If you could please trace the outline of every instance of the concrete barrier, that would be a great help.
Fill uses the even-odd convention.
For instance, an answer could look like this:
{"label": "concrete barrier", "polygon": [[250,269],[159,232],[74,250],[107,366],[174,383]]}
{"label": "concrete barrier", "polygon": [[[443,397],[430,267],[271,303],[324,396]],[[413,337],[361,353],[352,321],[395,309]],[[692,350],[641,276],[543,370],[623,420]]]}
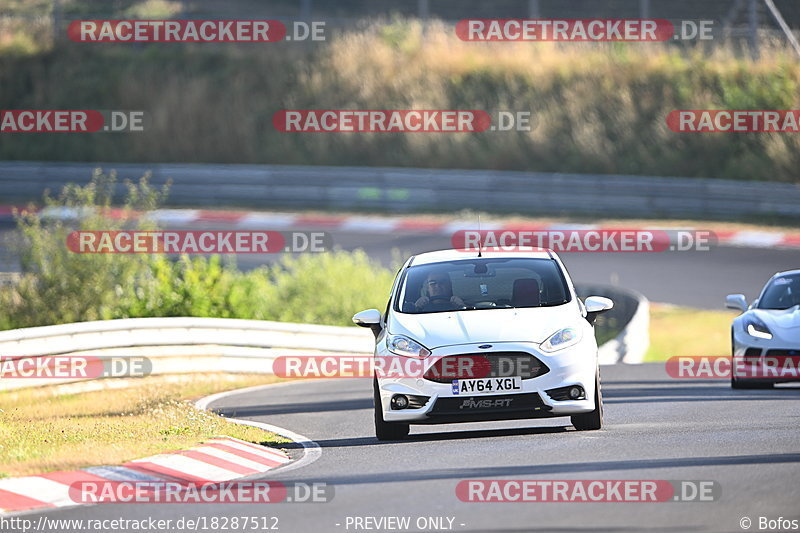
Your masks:
{"label": "concrete barrier", "polygon": [[602,344],[599,348],[600,365],[619,364],[617,363],[633,364],[642,363],[649,347],[649,328],[650,324],[649,301],[645,296],[638,292],[617,287],[599,286],[580,286],[577,290],[581,298],[591,295],[605,296],[612,299],[615,303],[614,308],[600,317],[605,321],[614,320],[618,324],[613,329],[619,332],[613,338]]}

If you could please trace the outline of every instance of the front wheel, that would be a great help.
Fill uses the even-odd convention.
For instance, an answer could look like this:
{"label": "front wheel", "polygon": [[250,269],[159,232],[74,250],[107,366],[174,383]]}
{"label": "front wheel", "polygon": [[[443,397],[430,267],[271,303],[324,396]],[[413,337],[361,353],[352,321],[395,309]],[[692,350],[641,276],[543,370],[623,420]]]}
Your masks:
{"label": "front wheel", "polygon": [[603,422],[603,411],[602,396],[600,388],[599,370],[596,377],[595,396],[595,408],[592,412],[581,414],[571,416],[571,421],[576,430],[582,431],[593,430],[598,430],[602,428]]}
{"label": "front wheel", "polygon": [[[747,380],[737,379],[735,375],[735,369],[736,367],[735,360],[732,355],[731,362],[731,388],[737,390],[774,389],[774,384],[770,382]],[[733,350],[733,343],[732,348]]]}
{"label": "front wheel", "polygon": [[408,436],[410,429],[409,423],[391,423],[387,422],[383,419],[381,402],[377,379],[374,379],[374,420],[376,437],[380,441],[387,441],[400,440]]}
{"label": "front wheel", "polygon": [[745,380],[737,379],[731,375],[731,388],[734,389],[740,390],[744,389],[748,390],[767,389],[774,389],[774,384],[770,382],[762,382]]}

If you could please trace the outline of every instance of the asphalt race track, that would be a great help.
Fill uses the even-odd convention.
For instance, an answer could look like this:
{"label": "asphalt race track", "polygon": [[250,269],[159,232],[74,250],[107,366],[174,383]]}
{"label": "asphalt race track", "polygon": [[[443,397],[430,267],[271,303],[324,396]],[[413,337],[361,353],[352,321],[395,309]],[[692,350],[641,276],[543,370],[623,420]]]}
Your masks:
{"label": "asphalt race track", "polygon": [[[290,472],[275,471],[267,478],[288,482],[324,482],[335,486],[335,498],[329,503],[285,503],[269,505],[105,505],[46,512],[48,518],[165,518],[209,516],[278,516],[280,531],[305,532],[347,531],[347,517],[367,516],[454,517],[453,531],[675,531],[743,531],[738,524],[743,517],[751,518],[756,532],[759,517],[798,517],[800,463],[799,388],[782,387],[769,391],[733,391],[725,381],[701,380],[679,382],[668,377],[661,364],[602,367],[607,425],[602,431],[574,432],[567,418],[436,426],[413,426],[409,440],[381,444],[373,437],[370,380],[307,381],[268,387],[223,398],[210,407],[228,416],[276,424],[302,434],[317,442],[323,451],[319,460]],[[701,480],[718,482],[722,490],[717,501],[649,503],[466,503],[456,498],[455,487],[461,479],[528,479]]]}
{"label": "asphalt race track", "polygon": [[[33,513],[26,517],[117,519],[277,516],[279,532],[368,531],[347,526],[348,518],[397,516],[453,518],[453,531],[668,531],[743,531],[739,520],[748,516],[757,532],[759,518],[800,517],[796,502],[800,501],[800,388],[782,386],[774,390],[732,391],[727,381],[671,379],[660,364],[602,367],[607,426],[598,432],[575,432],[568,418],[438,426],[414,426],[407,442],[381,443],[375,439],[372,424],[372,393],[370,380],[338,380],[297,382],[228,396],[210,406],[226,416],[274,424],[306,436],[319,444],[323,453],[317,461],[284,473],[279,469],[263,478],[287,482],[323,482],[334,486],[335,498],[329,503],[285,503],[269,505],[104,505]],[[800,251],[774,250],[721,247],[708,252],[636,254],[561,254],[576,283],[616,284],[642,291],[650,300],[720,310],[726,293],[743,292],[751,299],[774,271],[800,267]],[[455,487],[463,479],[582,479],[715,481],[722,488],[717,502],[622,503],[465,503],[456,498]],[[448,237],[425,235],[372,235],[334,232],[334,244],[345,249],[361,248],[387,266],[395,249],[403,255],[448,247]],[[241,268],[253,268],[277,256],[239,256]],[[298,458],[304,454],[298,446],[289,451]]]}

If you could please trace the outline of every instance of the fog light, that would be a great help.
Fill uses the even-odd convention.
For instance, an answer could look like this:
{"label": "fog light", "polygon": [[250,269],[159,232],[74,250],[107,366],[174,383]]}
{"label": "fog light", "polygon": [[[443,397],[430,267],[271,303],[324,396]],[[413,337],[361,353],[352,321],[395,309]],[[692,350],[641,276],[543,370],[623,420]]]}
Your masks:
{"label": "fog light", "polygon": [[569,389],[569,397],[574,400],[580,398],[583,394],[583,392],[581,388],[576,386],[574,386]]}
{"label": "fog light", "polygon": [[408,398],[404,395],[395,395],[391,398],[390,403],[392,409],[397,410],[402,410],[407,408],[409,404]]}

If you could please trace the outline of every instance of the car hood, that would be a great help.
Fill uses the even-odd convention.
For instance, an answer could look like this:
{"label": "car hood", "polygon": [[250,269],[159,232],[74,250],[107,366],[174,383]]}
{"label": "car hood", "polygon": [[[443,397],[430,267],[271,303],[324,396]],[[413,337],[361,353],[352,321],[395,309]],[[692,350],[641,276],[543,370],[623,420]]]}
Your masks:
{"label": "car hood", "polygon": [[576,320],[582,320],[577,304],[574,301],[563,305],[551,307],[476,310],[419,314],[393,314],[389,327],[389,333],[406,335],[418,341],[430,349],[462,344],[469,344],[485,342],[528,342],[541,343],[558,330],[575,324]]}
{"label": "car hood", "polygon": [[784,330],[796,329],[800,335],[800,306],[795,306],[785,310],[757,309],[753,309],[750,311],[765,323],[769,327]]}

